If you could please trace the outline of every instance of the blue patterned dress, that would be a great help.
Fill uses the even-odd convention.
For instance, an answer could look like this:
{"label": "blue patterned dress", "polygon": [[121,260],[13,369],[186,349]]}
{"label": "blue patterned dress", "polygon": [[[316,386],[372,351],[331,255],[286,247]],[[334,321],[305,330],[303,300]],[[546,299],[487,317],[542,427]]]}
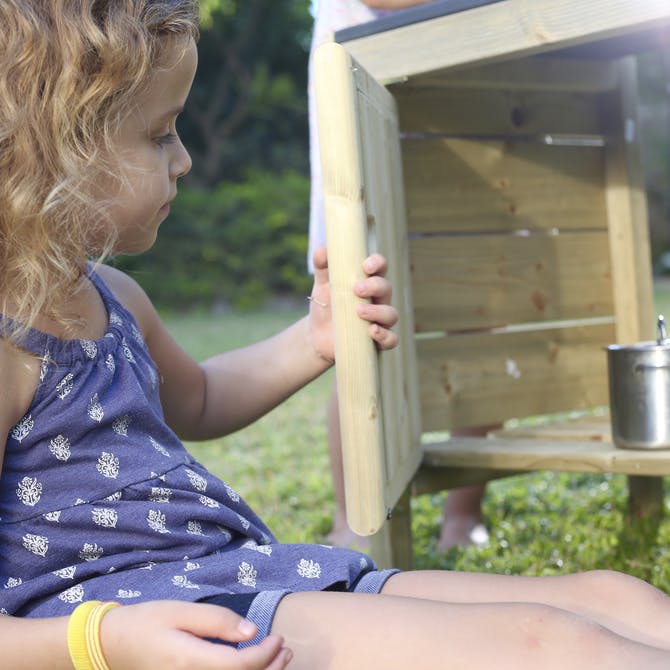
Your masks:
{"label": "blue patterned dress", "polygon": [[319,545],[281,544],[232,487],[212,475],[187,452],[179,439],[165,423],[159,399],[159,376],[134,319],[112,294],[94,272],[89,274],[109,312],[106,336],[98,340],[61,340],[43,332],[31,331],[24,346],[42,359],[40,382],[30,408],[9,434],[0,482],[0,612],[24,617],[68,615],[78,603],[89,599],[112,600],[128,603],[159,599],[196,601],[228,593],[257,594],[248,613],[266,634],[279,599],[287,592],[332,589],[378,592],[390,572],[377,572],[371,559],[358,552]]}

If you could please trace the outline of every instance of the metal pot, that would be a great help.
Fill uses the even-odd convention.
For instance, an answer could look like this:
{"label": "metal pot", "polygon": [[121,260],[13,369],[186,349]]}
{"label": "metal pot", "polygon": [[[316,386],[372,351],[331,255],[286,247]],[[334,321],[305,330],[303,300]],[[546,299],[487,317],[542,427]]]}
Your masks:
{"label": "metal pot", "polygon": [[670,448],[670,345],[663,316],[659,316],[657,340],[630,345],[611,345],[607,348],[611,422],[613,443],[618,447],[637,449],[657,449]]}

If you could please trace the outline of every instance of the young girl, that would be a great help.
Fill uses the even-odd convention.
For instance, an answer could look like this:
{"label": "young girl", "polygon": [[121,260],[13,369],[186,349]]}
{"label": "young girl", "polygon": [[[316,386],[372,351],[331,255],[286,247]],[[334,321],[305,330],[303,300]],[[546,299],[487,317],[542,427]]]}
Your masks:
{"label": "young girl", "polygon": [[[212,476],[185,451],[178,437],[197,439],[233,431],[256,419],[331,365],[333,357],[326,252],[315,253],[315,281],[309,315],[270,340],[196,364],[171,340],[146,296],[132,280],[112,268],[87,261],[112,253],[139,253],[151,246],[190,161],[175,131],[175,120],[185,103],[196,68],[196,7],[193,0],[4,0],[0,5],[0,250],[1,257],[0,440],[3,455],[0,500],[0,624],[3,668],[106,668],[277,669],[434,668],[667,668],[670,661],[670,600],[649,585],[624,575],[606,572],[549,578],[506,577],[439,572],[379,573],[364,555],[344,549],[279,543],[233,488]],[[376,255],[364,261],[364,279],[351,288],[363,300],[357,309],[381,350],[396,345],[384,259]]]}

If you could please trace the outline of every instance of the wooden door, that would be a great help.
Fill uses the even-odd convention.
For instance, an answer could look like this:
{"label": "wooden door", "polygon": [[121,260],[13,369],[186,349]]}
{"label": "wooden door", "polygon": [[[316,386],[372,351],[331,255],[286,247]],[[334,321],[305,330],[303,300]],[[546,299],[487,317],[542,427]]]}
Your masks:
{"label": "wooden door", "polygon": [[[342,46],[328,42],[315,52],[314,64],[332,300],[335,325],[336,376],[339,393],[347,513],[350,527],[361,535],[373,534],[379,529],[418,468],[421,458],[420,438],[421,430],[408,258],[404,194],[396,106],[393,96],[348,55]],[[394,288],[394,303],[401,315],[396,329],[402,341],[398,349],[379,353],[368,336],[366,323],[356,316],[353,284],[363,277],[362,261],[375,250],[385,255],[389,262],[389,275]]]}

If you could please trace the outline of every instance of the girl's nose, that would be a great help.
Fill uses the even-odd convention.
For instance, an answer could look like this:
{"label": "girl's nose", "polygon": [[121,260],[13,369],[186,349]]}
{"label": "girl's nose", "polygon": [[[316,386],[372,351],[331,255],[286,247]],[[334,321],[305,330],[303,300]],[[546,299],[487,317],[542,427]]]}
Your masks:
{"label": "girl's nose", "polygon": [[191,170],[192,162],[190,155],[182,143],[180,138],[173,146],[175,147],[175,155],[171,162],[171,175],[176,179],[184,176]]}

